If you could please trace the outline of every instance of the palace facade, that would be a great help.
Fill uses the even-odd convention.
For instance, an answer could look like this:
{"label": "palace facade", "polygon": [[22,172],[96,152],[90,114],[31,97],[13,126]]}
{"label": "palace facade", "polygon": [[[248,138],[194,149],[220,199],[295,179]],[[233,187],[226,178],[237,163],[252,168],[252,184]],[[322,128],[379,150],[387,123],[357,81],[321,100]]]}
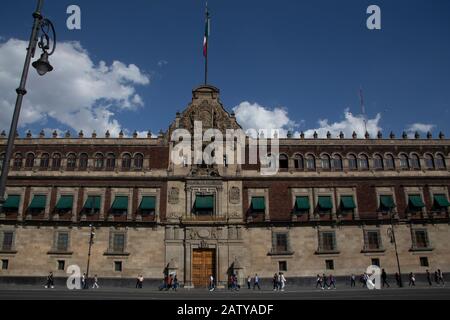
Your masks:
{"label": "palace facade", "polygon": [[[279,172],[273,176],[263,176],[259,164],[174,165],[170,156],[175,144],[170,141],[171,132],[179,128],[193,132],[193,120],[202,121],[204,129],[215,128],[222,131],[240,128],[234,115],[227,112],[219,100],[219,89],[211,86],[201,86],[193,91],[192,101],[184,111],[178,114],[166,132],[162,132],[157,136],[111,138],[108,132],[104,137],[77,135],[26,137],[16,139],[14,155],[10,165],[5,206],[0,216],[0,277],[3,281],[42,277],[52,270],[57,277],[67,277],[66,270],[69,265],[79,265],[84,272],[87,264],[91,225],[96,229],[90,260],[90,275],[96,274],[103,279],[133,279],[140,273],[147,279],[161,280],[164,271],[176,272],[179,280],[187,286],[201,287],[206,285],[210,274],[214,274],[219,284],[226,284],[230,273],[235,272],[242,278],[256,273],[263,278],[271,278],[275,272],[283,271],[288,279],[310,278],[322,273],[344,276],[363,273],[369,265],[379,265],[392,274],[398,270],[391,228],[393,223],[402,272],[419,274],[438,269],[450,273],[450,202],[450,142],[442,134],[435,140],[430,134],[426,137],[373,137],[303,138],[284,137],[279,143]],[[0,158],[6,147],[6,135],[0,136]]]}

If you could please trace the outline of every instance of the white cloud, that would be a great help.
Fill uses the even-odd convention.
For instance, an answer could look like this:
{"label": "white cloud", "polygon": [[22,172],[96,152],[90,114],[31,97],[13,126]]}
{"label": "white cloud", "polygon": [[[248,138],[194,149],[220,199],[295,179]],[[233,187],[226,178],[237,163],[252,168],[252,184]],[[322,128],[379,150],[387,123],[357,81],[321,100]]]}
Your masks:
{"label": "white cloud", "polygon": [[413,134],[416,132],[423,133],[427,133],[433,131],[433,130],[436,126],[432,124],[425,124],[419,123],[415,123],[411,125],[406,129],[407,133],[412,134]]}
{"label": "white cloud", "polygon": [[[115,61],[109,66],[103,61],[96,64],[92,61],[88,53],[79,42],[63,42],[58,44],[57,51],[49,59],[55,70],[43,77],[39,77],[33,68],[30,68],[29,79],[27,86],[28,93],[24,98],[19,127],[23,128],[29,125],[45,123],[50,118],[76,131],[83,130],[85,134],[90,134],[94,129],[99,135],[109,130],[114,137],[124,128],[115,117],[116,112],[126,109],[136,109],[144,104],[141,96],[136,93],[136,86],[150,84],[150,77],[144,73],[134,64],[127,65],[119,61]],[[0,116],[0,128],[8,129],[16,98],[15,89],[18,85],[26,52],[27,42],[10,38],[7,42],[0,43],[0,107],[0,114],[9,116]]]}
{"label": "white cloud", "polygon": [[275,108],[272,110],[264,107],[256,103],[251,103],[246,101],[233,108],[238,122],[245,130],[251,129],[260,130],[268,130],[269,133],[272,130],[279,130],[281,136],[285,136],[289,130],[292,130],[299,125],[290,119],[289,119],[287,110],[282,108]]}
{"label": "white cloud", "polygon": [[365,133],[365,127],[364,120],[366,119],[367,130],[371,136],[371,137],[375,137],[379,131],[383,131],[379,124],[381,119],[381,114],[377,114],[377,116],[373,119],[367,119],[361,115],[354,115],[348,110],[344,110],[344,120],[339,122],[329,123],[329,120],[325,119],[318,122],[319,126],[318,128],[312,129],[305,131],[305,137],[312,137],[315,131],[317,132],[320,138],[326,137],[328,131],[335,138],[339,136],[340,132],[343,132],[346,138],[350,138],[355,130],[359,138],[364,137]]}
{"label": "white cloud", "polygon": [[[280,137],[285,137],[288,131],[294,132],[294,137],[299,137],[300,133],[298,131],[299,123],[303,124],[303,121],[297,122],[289,118],[287,110],[282,108],[276,108],[272,110],[256,103],[242,102],[233,109],[236,114],[237,120],[245,130],[251,129],[260,130],[265,129],[269,130],[274,129],[278,129],[280,133]],[[351,137],[354,131],[357,133],[360,138],[364,137],[365,131],[364,117],[359,115],[354,115],[346,109],[344,115],[344,120],[337,122],[331,123],[326,119],[318,121],[319,127],[305,131],[305,136],[309,138],[313,136],[316,131],[321,138],[325,138],[329,131],[333,137],[337,138],[342,131],[347,138]],[[379,114],[373,119],[367,119],[367,130],[372,137],[376,136],[378,132],[383,130],[380,126],[381,115]],[[294,131],[297,127],[296,133]]]}

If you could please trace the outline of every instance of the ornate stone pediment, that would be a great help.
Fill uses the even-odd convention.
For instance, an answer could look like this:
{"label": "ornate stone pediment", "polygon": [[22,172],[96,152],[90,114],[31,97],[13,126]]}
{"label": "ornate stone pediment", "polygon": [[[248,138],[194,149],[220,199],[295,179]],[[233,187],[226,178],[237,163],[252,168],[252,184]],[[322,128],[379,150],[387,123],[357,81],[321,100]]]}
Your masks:
{"label": "ornate stone pediment", "polygon": [[219,99],[220,90],[212,86],[201,86],[193,90],[193,96],[192,101],[186,109],[182,113],[177,115],[177,118],[174,123],[170,126],[169,133],[171,134],[175,129],[180,128],[185,129],[192,133],[194,132],[194,124],[196,120],[202,122],[203,131],[213,128],[221,131],[225,133],[227,129],[241,129],[241,126],[237,122],[233,114],[229,114],[225,109]]}

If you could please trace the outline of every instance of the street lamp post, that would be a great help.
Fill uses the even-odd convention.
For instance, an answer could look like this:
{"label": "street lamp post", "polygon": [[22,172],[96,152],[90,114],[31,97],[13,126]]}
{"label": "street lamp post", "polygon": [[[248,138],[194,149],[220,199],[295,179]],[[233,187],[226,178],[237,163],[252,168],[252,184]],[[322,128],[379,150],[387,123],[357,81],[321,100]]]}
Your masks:
{"label": "street lamp post", "polygon": [[393,220],[394,211],[391,207],[389,214],[390,212],[390,223],[391,225],[389,229],[388,228],[388,232],[391,237],[391,243],[395,244],[394,245],[397,263],[399,278],[399,287],[403,287],[402,276],[401,271],[399,258],[396,240],[395,234],[395,230]]}
{"label": "street lamp post", "polygon": [[87,267],[86,271],[85,288],[82,289],[84,289],[89,287],[88,285],[89,273],[90,263],[91,249],[92,247],[95,234],[95,229],[93,225],[91,223],[90,228],[90,236],[88,254]]}
{"label": "street lamp post", "polygon": [[[5,200],[6,183],[9,172],[10,161],[11,161],[14,144],[23,98],[26,94],[26,85],[31,59],[34,57],[37,46],[42,50],[41,58],[31,64],[37,70],[38,74],[42,76],[53,70],[53,68],[48,61],[48,57],[54,53],[56,46],[56,35],[54,27],[51,21],[43,17],[41,13],[43,5],[43,0],[38,0],[36,11],[33,13],[34,23],[28,47],[20,83],[19,88],[16,89],[17,97],[8,138],[5,156],[3,160],[2,170],[0,180],[0,214],[3,214],[3,207]],[[50,30],[53,37],[53,43],[51,46],[49,34]],[[49,50],[52,45],[52,48],[49,52]]]}

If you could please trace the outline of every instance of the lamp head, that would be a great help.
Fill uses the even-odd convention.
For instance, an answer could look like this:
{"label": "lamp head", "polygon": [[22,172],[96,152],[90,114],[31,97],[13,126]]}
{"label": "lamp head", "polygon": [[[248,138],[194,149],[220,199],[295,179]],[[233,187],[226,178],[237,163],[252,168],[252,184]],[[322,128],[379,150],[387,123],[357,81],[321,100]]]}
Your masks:
{"label": "lamp head", "polygon": [[48,57],[49,56],[47,52],[44,51],[41,55],[41,57],[36,61],[32,63],[32,65],[37,71],[40,76],[44,76],[47,73],[52,71],[54,69],[53,68],[49,62]]}

